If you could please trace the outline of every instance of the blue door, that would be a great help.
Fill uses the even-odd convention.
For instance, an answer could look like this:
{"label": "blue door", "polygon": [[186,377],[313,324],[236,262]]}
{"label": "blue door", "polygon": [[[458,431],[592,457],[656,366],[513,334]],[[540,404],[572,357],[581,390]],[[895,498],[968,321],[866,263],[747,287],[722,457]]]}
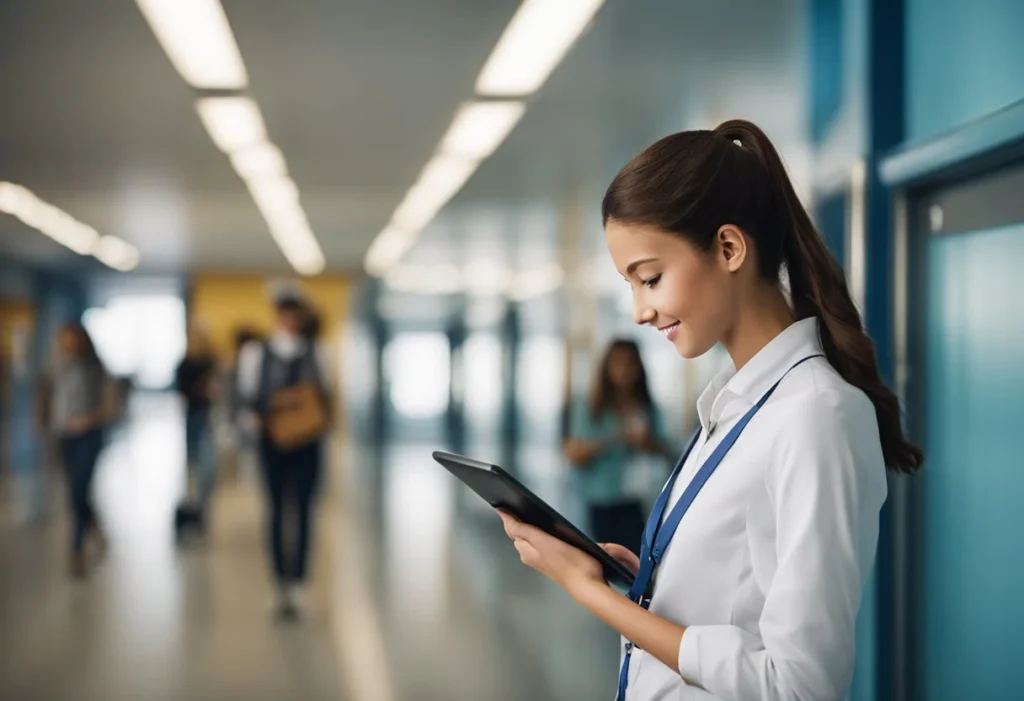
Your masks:
{"label": "blue door", "polygon": [[931,237],[927,245],[927,298],[925,306],[925,469],[920,478],[923,497],[920,547],[924,547],[918,637],[920,687],[927,701],[1003,700],[1024,699],[1024,515],[1024,223],[965,234]]}

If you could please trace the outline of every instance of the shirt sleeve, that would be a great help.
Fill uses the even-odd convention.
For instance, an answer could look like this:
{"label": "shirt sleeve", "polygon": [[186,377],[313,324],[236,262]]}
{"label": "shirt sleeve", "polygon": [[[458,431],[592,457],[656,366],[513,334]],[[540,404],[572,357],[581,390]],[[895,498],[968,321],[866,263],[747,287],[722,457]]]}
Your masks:
{"label": "shirt sleeve", "polygon": [[259,390],[260,375],[263,361],[263,348],[260,343],[250,342],[240,349],[237,370],[237,389],[239,398],[246,403],[253,402],[257,399],[256,395]]}
{"label": "shirt sleeve", "polygon": [[317,369],[324,382],[329,384],[331,375],[330,368],[325,347],[322,343],[317,342],[314,346],[314,354],[317,365]]}
{"label": "shirt sleeve", "polygon": [[776,569],[768,587],[757,634],[729,625],[692,626],[685,630],[680,646],[679,670],[683,678],[728,701],[833,701],[844,697],[852,677],[855,623],[865,579],[877,546],[879,512],[886,495],[886,479],[874,409],[866,397],[838,391],[818,394],[794,409],[778,435],[765,482],[776,528]]}

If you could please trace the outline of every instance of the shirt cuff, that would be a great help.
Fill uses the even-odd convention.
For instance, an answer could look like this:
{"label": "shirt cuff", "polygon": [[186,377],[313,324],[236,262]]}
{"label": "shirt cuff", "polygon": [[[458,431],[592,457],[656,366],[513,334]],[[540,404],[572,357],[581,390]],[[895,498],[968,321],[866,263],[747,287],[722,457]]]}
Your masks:
{"label": "shirt cuff", "polygon": [[701,630],[698,626],[686,628],[682,637],[679,650],[678,669],[682,678],[689,683],[699,684],[701,679],[699,650]]}

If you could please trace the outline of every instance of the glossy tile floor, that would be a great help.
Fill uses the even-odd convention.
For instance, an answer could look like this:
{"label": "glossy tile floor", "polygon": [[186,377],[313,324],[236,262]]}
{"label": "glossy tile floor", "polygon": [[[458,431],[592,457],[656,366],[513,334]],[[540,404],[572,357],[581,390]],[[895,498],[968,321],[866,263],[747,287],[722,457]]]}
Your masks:
{"label": "glossy tile floor", "polygon": [[[208,539],[176,548],[171,535],[170,514],[182,488],[182,427],[173,400],[162,396],[138,397],[129,426],[110,443],[94,490],[112,543],[108,558],[85,582],[71,583],[65,577],[66,522],[62,483],[50,484],[50,517],[37,527],[16,527],[3,519],[0,536],[0,699],[97,700],[144,699],[352,699],[358,701],[565,700],[613,698],[618,638],[574,604],[564,593],[521,566],[501,531],[500,522],[429,459],[430,446],[392,446],[371,456],[338,447],[322,491],[308,612],[298,623],[281,624],[269,615],[272,594],[262,547],[262,497],[257,480],[247,472],[221,482]],[[548,451],[532,451],[523,477],[550,500],[567,507],[558,459]]]}

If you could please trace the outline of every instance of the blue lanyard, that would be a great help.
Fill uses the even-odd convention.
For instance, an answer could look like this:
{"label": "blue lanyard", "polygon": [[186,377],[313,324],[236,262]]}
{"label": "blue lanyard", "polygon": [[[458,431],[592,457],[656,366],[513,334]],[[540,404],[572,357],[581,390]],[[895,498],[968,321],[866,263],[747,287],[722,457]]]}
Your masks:
{"label": "blue lanyard", "polygon": [[[799,365],[815,357],[824,357],[819,353],[804,358],[792,365],[783,375],[739,421],[729,432],[700,468],[686,488],[667,518],[662,521],[673,486],[702,431],[695,432],[682,456],[675,466],[667,483],[658,497],[644,531],[641,549],[639,570],[628,594],[629,599],[648,609],[650,604],[652,577],[673,537],[680,522],[697,495],[751,420],[767,401],[786,375]],[[631,655],[634,647],[632,641],[625,644],[625,655],[619,674],[617,701],[625,701]]]}

